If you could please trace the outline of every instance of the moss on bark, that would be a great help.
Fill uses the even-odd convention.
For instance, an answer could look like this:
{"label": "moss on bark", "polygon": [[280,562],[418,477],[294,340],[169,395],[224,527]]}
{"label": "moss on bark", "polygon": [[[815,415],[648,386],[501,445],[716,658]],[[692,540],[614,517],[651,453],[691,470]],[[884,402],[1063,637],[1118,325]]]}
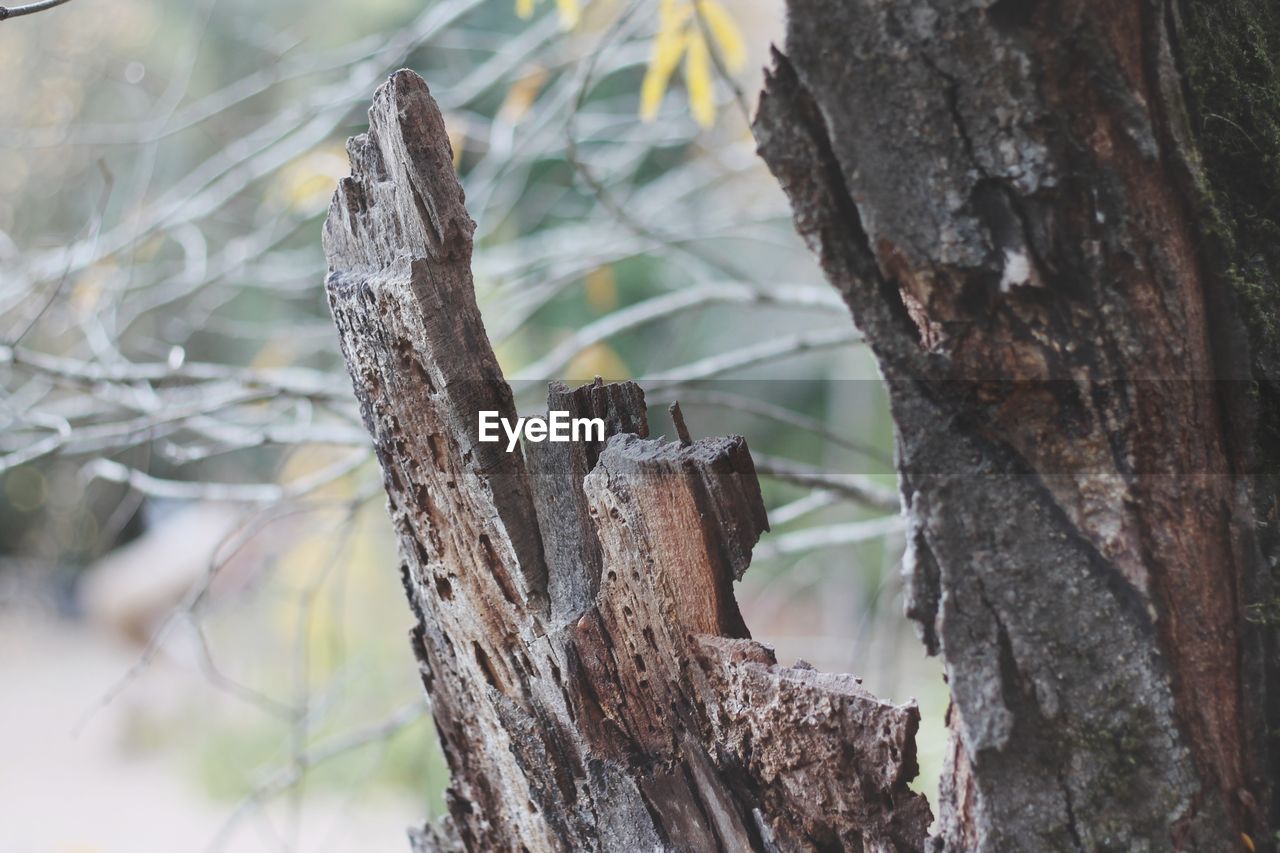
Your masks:
{"label": "moss on bark", "polygon": [[1258,786],[1269,793],[1270,803],[1257,805],[1270,814],[1273,831],[1280,811],[1280,747],[1267,723],[1280,712],[1280,627],[1258,614],[1280,612],[1280,394],[1280,4],[1272,0],[1180,0],[1180,63],[1203,172],[1199,181],[1205,207],[1209,259],[1216,272],[1235,289],[1248,339],[1254,418],[1250,467],[1254,469],[1253,496],[1257,538],[1265,562],[1257,577],[1244,579],[1246,621],[1251,623],[1254,662],[1245,664],[1260,681],[1257,714],[1264,737],[1254,771],[1273,782]]}
{"label": "moss on bark", "polygon": [[1205,169],[1205,190],[1213,210],[1212,235],[1219,243],[1223,275],[1230,280],[1245,303],[1255,365],[1264,367],[1265,378],[1280,378],[1280,237],[1280,5],[1271,0],[1186,0],[1182,3],[1181,54],[1193,125]]}

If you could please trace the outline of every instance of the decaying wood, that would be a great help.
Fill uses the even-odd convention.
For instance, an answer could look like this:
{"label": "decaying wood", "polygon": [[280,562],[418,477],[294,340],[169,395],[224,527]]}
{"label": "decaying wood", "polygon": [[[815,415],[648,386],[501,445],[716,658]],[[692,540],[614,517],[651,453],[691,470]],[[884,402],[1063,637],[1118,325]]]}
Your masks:
{"label": "decaying wood", "polygon": [[418,618],[414,646],[452,778],[448,825],[426,828],[415,837],[421,849],[516,850],[919,850],[931,817],[924,798],[907,790],[915,767],[916,707],[885,704],[860,689],[853,678],[778,665],[768,649],[750,640],[732,592],[767,524],[747,443],[740,437],[704,439],[687,445],[649,439],[643,396],[635,384],[551,387],[549,406],[607,420],[606,442],[528,445],[526,457],[477,440],[477,411],[494,410],[513,418],[513,406],[476,309],[469,264],[473,224],[465,211],[440,113],[419,76],[402,70],[375,94],[368,133],[349,142],[352,176],[341,181],[325,227],[329,300],[362,412],[380,461],[400,546],[405,591]]}
{"label": "decaying wood", "polygon": [[[943,782],[938,847],[959,850],[1228,850],[1273,844],[1276,755],[1264,708],[1276,709],[1274,639],[1246,617],[1275,597],[1259,543],[1274,517],[1274,478],[1253,477],[1276,452],[1275,423],[1258,420],[1275,409],[1274,344],[1269,352],[1233,280],[1259,275],[1252,292],[1274,293],[1275,279],[1247,244],[1223,245],[1222,218],[1209,205],[1230,202],[1205,170],[1195,136],[1207,121],[1186,103],[1197,77],[1185,60],[1194,38],[1183,21],[1210,14],[1237,31],[1215,37],[1245,58],[1200,56],[1211,75],[1235,61],[1262,107],[1232,123],[1277,121],[1279,30],[1274,4],[1161,0],[966,3],[791,0],[785,54],[776,54],[755,127],[762,154],[792,200],[796,221],[875,351],[890,387],[911,543],[911,611],[930,650],[943,656],[952,693],[952,757]],[[1271,168],[1280,137],[1257,134],[1255,175]]]}

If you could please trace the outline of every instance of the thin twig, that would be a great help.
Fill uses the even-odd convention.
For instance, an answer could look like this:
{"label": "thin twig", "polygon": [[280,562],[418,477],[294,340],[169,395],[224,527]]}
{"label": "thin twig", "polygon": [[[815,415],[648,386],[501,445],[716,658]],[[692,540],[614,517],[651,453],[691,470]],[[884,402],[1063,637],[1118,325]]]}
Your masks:
{"label": "thin twig", "polygon": [[832,506],[841,500],[841,496],[829,490],[815,490],[804,497],[772,509],[768,510],[768,518],[772,529],[781,527],[810,513]]}
{"label": "thin twig", "polygon": [[775,361],[781,357],[842,346],[860,342],[862,338],[855,330],[837,327],[814,332],[804,333],[776,339],[707,357],[680,367],[651,374],[642,378],[641,383],[650,383],[646,389],[648,394],[657,394],[693,381],[710,378],[757,364]]}
{"label": "thin twig", "polygon": [[751,111],[745,94],[728,68],[721,53],[718,42],[705,18],[702,7],[702,0],[692,0],[696,21],[706,45],[714,67],[722,80],[730,88],[734,100],[748,127],[752,125]]}
{"label": "thin twig", "polygon": [[645,300],[616,311],[583,327],[540,359],[524,368],[513,378],[517,380],[543,380],[553,378],[581,352],[595,344],[657,320],[705,305],[727,303],[790,306],[828,310],[842,308],[839,298],[831,289],[800,285],[794,286],[780,285],[767,291],[737,283],[725,282],[702,285]]}
{"label": "thin twig", "polygon": [[684,239],[663,235],[635,217],[617,199],[580,156],[577,145],[577,118],[591,89],[597,61],[608,45],[624,31],[635,12],[645,4],[633,2],[619,17],[612,27],[601,38],[597,48],[585,64],[575,98],[565,126],[565,157],[598,202],[621,224],[637,235],[659,246],[667,246],[724,275],[739,277],[739,271]]}
{"label": "thin twig", "polygon": [[832,431],[822,421],[781,406],[738,394],[717,391],[683,390],[680,398],[687,404],[697,404],[732,409],[812,433],[830,443],[857,453],[886,467],[892,467],[893,461],[889,456],[870,444],[851,439]]}
{"label": "thin twig", "polygon": [[[93,705],[87,709],[73,728],[72,733],[77,736],[101,710],[108,706],[145,672],[164,646],[167,638],[174,627],[185,622],[194,623],[198,611],[223,568],[270,525],[289,517],[312,513],[329,508],[317,502],[298,504],[278,504],[263,511],[246,515],[243,523],[232,530],[216,545],[205,568],[204,577],[187,591],[182,601],[171,610],[151,634],[141,655],[123,674],[104,691]],[[355,497],[338,502],[339,507],[346,508],[366,502],[376,490],[358,492]],[[376,492],[381,492],[381,484],[377,485]]]}
{"label": "thin twig", "polygon": [[363,448],[312,474],[283,485],[271,483],[239,484],[171,480],[158,478],[108,459],[96,459],[84,468],[87,477],[125,484],[150,496],[181,500],[201,500],[271,504],[300,498],[352,472],[365,463],[370,456],[370,451]]}
{"label": "thin twig", "polygon": [[678,401],[673,401],[668,408],[668,413],[671,419],[680,442],[681,446],[687,447],[693,444],[691,437]]}
{"label": "thin twig", "polygon": [[895,515],[866,520],[806,529],[765,539],[755,547],[752,558],[761,560],[819,549],[837,547],[870,541],[896,534],[903,530],[905,523],[900,516]]}
{"label": "thin twig", "polygon": [[232,831],[244,817],[251,813],[264,801],[297,785],[311,768],[345,754],[374,743],[382,742],[427,716],[430,709],[424,696],[407,703],[385,720],[371,726],[330,738],[312,749],[297,756],[287,765],[254,787],[227,820],[209,845],[209,851],[221,850],[229,839]]}
{"label": "thin twig", "polygon": [[69,0],[40,0],[42,1],[15,7],[8,7],[0,6],[0,21],[15,17],[25,16],[51,9],[69,2]]}
{"label": "thin twig", "polygon": [[797,462],[754,453],[756,473],[796,485],[829,490],[843,495],[859,503],[886,511],[899,511],[901,506],[898,494],[894,490],[881,487],[868,477],[855,474],[835,474]]}
{"label": "thin twig", "polygon": [[[39,309],[34,313],[17,334],[10,336],[9,346],[17,346],[38,325],[45,314],[60,297],[70,277],[70,268],[69,263]],[[114,184],[114,177],[103,158],[98,158],[97,165],[103,177],[104,183],[95,218],[86,226],[86,230],[94,237],[100,233],[105,219],[105,212]]]}
{"label": "thin twig", "polygon": [[11,364],[52,377],[84,384],[106,383],[111,384],[152,383],[168,385],[218,381],[238,382],[250,387],[273,389],[282,394],[323,399],[350,400],[350,391],[342,387],[341,378],[331,374],[299,368],[264,370],[211,363],[189,362],[176,368],[165,362],[104,364],[100,362],[79,360],[41,353],[30,349],[0,344],[0,365]]}

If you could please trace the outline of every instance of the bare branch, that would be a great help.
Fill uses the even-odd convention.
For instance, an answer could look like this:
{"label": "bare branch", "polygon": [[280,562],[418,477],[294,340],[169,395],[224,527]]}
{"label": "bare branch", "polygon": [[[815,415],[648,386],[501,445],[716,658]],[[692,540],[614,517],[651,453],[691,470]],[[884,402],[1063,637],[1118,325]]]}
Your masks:
{"label": "bare branch", "polygon": [[158,478],[108,459],[96,459],[86,467],[86,474],[91,477],[127,484],[133,488],[152,496],[186,500],[205,500],[271,504],[302,497],[352,472],[369,458],[370,452],[363,448],[318,471],[283,485],[271,483],[238,484],[181,481]]}
{"label": "bare branch", "polygon": [[685,403],[721,407],[743,412],[812,433],[830,444],[848,449],[891,468],[893,461],[889,456],[867,443],[854,440],[831,430],[820,420],[804,415],[782,406],[738,394],[716,391],[686,390],[681,392],[681,398]]}
{"label": "bare branch", "polygon": [[854,474],[834,474],[793,461],[755,454],[755,466],[758,474],[798,485],[821,488],[841,494],[859,503],[887,511],[899,511],[900,499],[895,491],[878,485],[868,477]]}
{"label": "bare branch", "polygon": [[714,377],[736,370],[800,353],[849,345],[861,341],[861,337],[855,330],[839,327],[782,337],[704,358],[686,365],[646,376],[643,381],[649,384],[646,389],[649,394],[657,394],[689,382]]}
{"label": "bare branch", "polygon": [[0,21],[6,20],[10,18],[24,16],[48,10],[69,2],[69,0],[41,0],[41,2],[35,2],[21,6],[11,7],[0,6]]}
{"label": "bare branch", "polygon": [[692,5],[696,21],[707,47],[709,56],[718,75],[731,90],[734,102],[747,125],[751,126],[752,116],[746,95],[729,70],[722,54],[719,43],[706,19],[701,0],[693,0]]}
{"label": "bare branch", "polygon": [[427,716],[430,706],[425,696],[410,701],[383,721],[364,728],[332,737],[310,750],[296,755],[290,763],[262,781],[244,798],[219,831],[207,849],[211,851],[222,849],[241,820],[254,811],[265,801],[299,784],[311,768],[353,751],[375,743],[385,742],[394,735]]}
{"label": "bare branch", "polygon": [[898,514],[868,520],[817,527],[779,535],[765,540],[756,548],[756,558],[764,559],[821,549],[861,543],[900,533],[904,528],[904,521]]}
{"label": "bare branch", "polygon": [[841,496],[831,491],[825,490],[815,490],[806,496],[778,507],[769,510],[769,519],[772,527],[777,528],[789,523],[810,513],[834,505],[840,501]]}
{"label": "bare branch", "polygon": [[210,363],[190,363],[176,367],[163,362],[110,364],[72,359],[0,344],[0,365],[8,363],[56,378],[83,384],[107,383],[124,385],[134,383],[183,384],[217,381],[235,381],[248,387],[271,389],[283,394],[321,399],[349,400],[350,396],[341,377],[300,368],[281,370],[262,370]]}
{"label": "bare branch", "polygon": [[543,357],[518,373],[516,380],[552,378],[578,354],[594,344],[643,325],[697,307],[718,303],[777,305],[831,310],[844,307],[839,298],[832,290],[805,286],[778,286],[768,291],[741,284],[727,282],[703,285],[648,299],[612,313],[584,327]]}

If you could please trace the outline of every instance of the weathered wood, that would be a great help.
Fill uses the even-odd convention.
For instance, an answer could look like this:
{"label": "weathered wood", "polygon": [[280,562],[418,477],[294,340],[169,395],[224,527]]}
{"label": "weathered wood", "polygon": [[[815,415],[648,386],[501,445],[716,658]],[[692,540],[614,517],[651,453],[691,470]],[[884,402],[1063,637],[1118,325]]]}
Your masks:
{"label": "weathered wood", "polygon": [[438,109],[420,77],[402,70],[375,94],[368,133],[349,142],[352,175],[341,182],[325,225],[329,300],[361,411],[377,451],[399,540],[405,590],[419,620],[412,639],[451,776],[448,822],[414,834],[419,849],[516,850],[913,850],[922,846],[930,816],[925,799],[906,788],[916,771],[913,737],[919,720],[915,705],[891,706],[860,690],[853,678],[779,666],[768,649],[750,641],[732,593],[767,522],[749,450],[741,437],[705,439],[685,445],[648,439],[643,393],[632,383],[551,389],[549,407],[607,420],[607,442],[529,445],[523,454],[477,442],[478,410],[515,413],[476,308],[469,265],[471,228]]}
{"label": "weathered wood", "polygon": [[[1224,245],[1185,93],[1198,80],[1187,67],[1184,16],[1217,15],[1217,54],[1198,61],[1222,78],[1223,44],[1250,56],[1254,99],[1271,99],[1241,121],[1280,121],[1279,16],[1272,3],[1155,0],[969,3],[790,0],[785,55],[777,53],[754,128],[762,154],[792,200],[796,222],[878,356],[890,389],[911,543],[910,609],[930,650],[943,656],[952,693],[952,758],[943,782],[938,846],[958,850],[1229,849],[1272,844],[1275,754],[1266,719],[1269,642],[1246,616],[1270,600],[1271,581],[1258,544],[1274,513],[1274,479],[1249,479],[1276,451],[1274,403],[1275,344],[1253,333],[1232,280],[1264,272],[1257,289],[1277,290],[1259,245]],[[1240,205],[1253,234],[1276,234],[1274,211]],[[1255,167],[1269,177],[1280,137],[1259,138]]]}
{"label": "weathered wood", "polygon": [[[567,619],[583,612],[595,598],[599,588],[601,561],[598,539],[592,532],[593,523],[582,487],[583,479],[595,465],[604,444],[593,442],[531,443],[524,449],[534,488],[534,500],[548,562],[562,568],[551,575],[549,593],[554,618]],[[647,414],[642,392],[634,383],[606,384],[598,382],[572,390],[559,381],[551,383],[547,408],[566,411],[573,417],[599,417],[606,421],[606,435],[629,433],[648,438]]]}

